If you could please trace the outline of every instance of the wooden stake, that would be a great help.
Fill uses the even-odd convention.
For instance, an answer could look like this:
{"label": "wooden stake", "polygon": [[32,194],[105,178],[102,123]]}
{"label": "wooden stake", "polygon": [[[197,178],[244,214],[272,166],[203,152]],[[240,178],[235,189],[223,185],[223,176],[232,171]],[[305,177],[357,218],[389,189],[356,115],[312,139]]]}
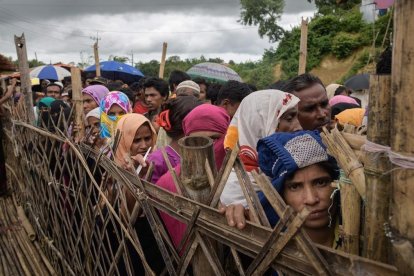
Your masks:
{"label": "wooden stake", "polygon": [[[377,261],[388,262],[388,258],[389,246],[388,239],[385,235],[384,224],[389,220],[389,204],[391,189],[391,179],[388,173],[391,169],[390,163],[387,157],[383,154],[379,154],[366,152],[364,168],[365,172],[366,180],[365,224],[364,234],[365,238],[365,242],[363,250],[363,256]],[[369,115],[367,137],[369,141],[386,146],[390,145],[390,130],[391,88],[391,76],[385,75],[371,75],[370,80]]]}
{"label": "wooden stake", "polygon": [[[182,137],[178,142],[180,147],[181,163],[181,167],[180,178],[189,196],[197,202],[206,203],[210,197],[211,188],[205,168],[205,163],[207,159],[214,176],[217,174],[214,158],[213,146],[213,142],[210,138],[199,136]],[[193,266],[193,271],[195,275],[214,275],[216,274],[206,255],[205,255],[200,247],[197,247],[192,260]],[[215,248],[210,248],[210,250],[215,251]]]}
{"label": "wooden stake", "polygon": [[360,225],[361,199],[357,190],[350,180],[344,176],[341,175],[341,177],[339,181],[340,189],[341,206],[345,206],[341,209],[344,241],[343,244],[343,251],[355,255],[359,255],[359,243]]}
{"label": "wooden stake", "polygon": [[75,114],[75,123],[79,128],[79,132],[78,130],[75,134],[75,141],[79,141],[83,138],[85,134],[84,121],[84,116],[82,96],[82,85],[81,74],[80,69],[76,67],[72,67],[71,70],[72,92],[73,103]]}
{"label": "wooden stake", "polygon": [[20,73],[21,88],[21,92],[24,96],[26,107],[27,118],[28,122],[34,125],[35,121],[33,105],[33,100],[31,86],[31,82],[29,72],[29,66],[27,58],[27,54],[26,41],[24,33],[20,37],[14,36],[15,43],[18,60],[18,64]]}
{"label": "wooden stake", "polygon": [[300,45],[299,62],[299,66],[298,75],[300,75],[306,72],[307,54],[307,48],[308,28],[308,19],[304,20],[302,16],[301,27],[301,36]]}
{"label": "wooden stake", "polygon": [[161,61],[160,65],[159,74],[159,78],[163,79],[164,77],[165,64],[166,60],[167,44],[168,43],[164,42],[163,45]]}
{"label": "wooden stake", "polygon": [[[412,91],[414,84],[414,63],[412,59],[414,55],[414,38],[412,35],[414,32],[414,2],[410,0],[396,0],[394,4],[395,9],[394,24],[394,35],[392,69],[392,95],[393,95],[391,107],[391,150],[404,156],[414,157],[414,128],[412,128],[414,107],[414,98],[412,95]],[[393,243],[394,265],[398,268],[400,273],[404,275],[411,275],[410,262],[412,262],[411,256],[413,256],[413,246],[404,246],[405,250],[403,250],[395,244],[406,241],[411,243],[414,239],[414,170],[406,169],[399,167],[392,170],[392,176],[391,227],[394,231],[395,242]]]}
{"label": "wooden stake", "polygon": [[99,60],[98,43],[99,42],[95,42],[93,46],[94,50],[94,54],[96,70],[96,77],[100,77],[101,75],[100,65]]}

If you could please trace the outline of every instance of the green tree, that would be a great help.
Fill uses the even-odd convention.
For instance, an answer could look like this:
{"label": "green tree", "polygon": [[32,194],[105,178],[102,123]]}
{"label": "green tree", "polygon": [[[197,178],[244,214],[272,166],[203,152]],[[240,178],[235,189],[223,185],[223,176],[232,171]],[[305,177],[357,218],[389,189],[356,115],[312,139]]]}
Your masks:
{"label": "green tree", "polygon": [[280,19],[283,12],[284,6],[284,0],[241,0],[241,14],[239,22],[240,22],[244,25],[258,25],[259,29],[258,30],[260,37],[267,36],[271,42],[275,42],[281,39],[284,34],[284,30],[277,23]]}
{"label": "green tree", "polygon": [[33,60],[28,60],[29,66],[29,68],[33,68],[39,66],[45,65],[45,63],[41,61],[35,60],[37,59],[31,59]]}
{"label": "green tree", "polygon": [[128,57],[122,56],[112,56],[112,54],[109,58],[109,60],[118,61],[116,62],[126,63],[129,59]]}

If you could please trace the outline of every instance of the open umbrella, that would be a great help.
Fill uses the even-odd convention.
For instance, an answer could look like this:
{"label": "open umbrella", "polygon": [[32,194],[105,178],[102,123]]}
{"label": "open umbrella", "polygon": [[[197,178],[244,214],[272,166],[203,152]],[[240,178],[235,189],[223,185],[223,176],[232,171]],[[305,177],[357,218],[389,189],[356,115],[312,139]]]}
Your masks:
{"label": "open umbrella", "polygon": [[[103,61],[105,62],[100,62],[100,66],[101,72],[102,77],[112,80],[120,80],[124,82],[129,84],[133,82],[139,81],[145,75],[141,71],[127,64],[115,61]],[[92,78],[96,76],[96,66],[94,65],[85,69],[87,79],[88,78]]]}
{"label": "open umbrella", "polygon": [[204,62],[206,63],[202,63],[192,66],[187,72],[192,78],[201,77],[214,82],[225,82],[231,80],[242,81],[241,77],[233,70],[227,66],[216,63],[208,62]]}
{"label": "open umbrella", "polygon": [[31,69],[30,73],[30,77],[33,78],[45,79],[58,81],[59,80],[63,80],[65,76],[66,77],[71,76],[71,73],[67,70],[63,68],[58,66],[48,65],[42,65],[44,66],[39,66],[32,69]]}
{"label": "open umbrella", "polygon": [[344,86],[345,86],[354,90],[360,90],[369,89],[369,74],[359,74],[353,76],[347,80],[345,81]]}

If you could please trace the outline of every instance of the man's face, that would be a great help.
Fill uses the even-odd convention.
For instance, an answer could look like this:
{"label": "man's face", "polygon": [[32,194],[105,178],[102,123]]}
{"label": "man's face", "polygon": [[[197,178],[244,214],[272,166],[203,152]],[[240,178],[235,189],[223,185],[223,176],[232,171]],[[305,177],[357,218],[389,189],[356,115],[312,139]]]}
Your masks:
{"label": "man's face", "polygon": [[145,101],[148,105],[148,109],[151,111],[157,110],[162,104],[164,102],[164,98],[161,95],[156,89],[152,87],[149,87],[145,89]]}
{"label": "man's face", "polygon": [[228,115],[232,118],[236,112],[240,104],[240,102],[234,103],[230,102],[228,99],[224,99],[219,106],[225,109]]}
{"label": "man's face", "polygon": [[321,84],[316,84],[312,86],[299,92],[291,92],[300,99],[298,106],[299,113],[298,114],[298,118],[301,125],[304,130],[317,130],[322,128],[330,123],[330,117],[331,111],[326,91]]}
{"label": "man's face", "polygon": [[52,86],[47,87],[47,91],[46,95],[49,97],[55,98],[56,99],[60,99],[61,97],[61,90],[59,86],[54,85]]}
{"label": "man's face", "polygon": [[335,208],[331,210],[331,214],[329,214],[329,208],[331,205],[331,195],[334,189],[331,185],[332,180],[328,172],[319,165],[315,164],[296,171],[293,177],[285,181],[284,187],[283,196],[287,204],[292,207],[294,211],[299,212],[305,207],[307,207],[311,213],[307,218],[305,222],[305,227],[315,229],[327,227],[330,219],[334,214]]}

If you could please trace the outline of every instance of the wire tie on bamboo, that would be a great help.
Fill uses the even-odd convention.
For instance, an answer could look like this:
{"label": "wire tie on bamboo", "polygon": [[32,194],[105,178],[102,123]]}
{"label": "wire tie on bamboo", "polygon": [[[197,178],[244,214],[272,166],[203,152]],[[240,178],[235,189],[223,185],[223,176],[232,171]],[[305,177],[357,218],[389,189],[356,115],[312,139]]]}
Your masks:
{"label": "wire tie on bamboo", "polygon": [[363,146],[362,145],[362,149],[366,151],[366,152],[379,154],[383,153],[383,154],[387,155],[391,163],[399,167],[406,169],[414,169],[414,157],[405,156],[396,152],[392,151],[391,147],[378,144],[372,142],[367,140]]}

